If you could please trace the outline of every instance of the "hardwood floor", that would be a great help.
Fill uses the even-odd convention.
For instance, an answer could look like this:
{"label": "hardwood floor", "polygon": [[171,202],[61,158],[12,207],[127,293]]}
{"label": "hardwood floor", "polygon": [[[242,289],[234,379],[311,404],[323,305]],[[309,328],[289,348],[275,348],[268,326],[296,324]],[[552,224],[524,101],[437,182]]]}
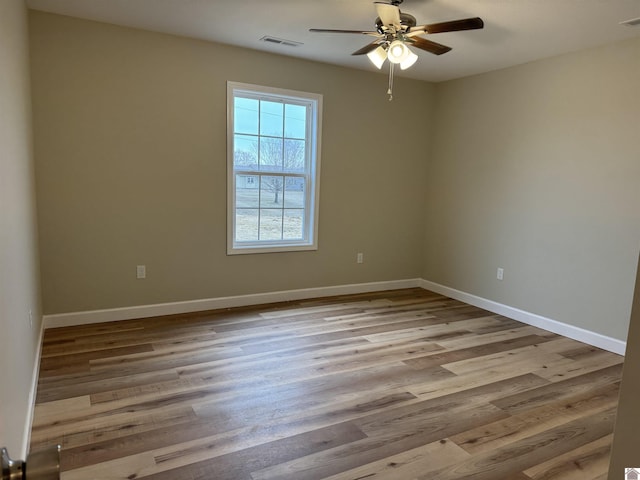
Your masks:
{"label": "hardwood floor", "polygon": [[63,480],[111,479],[184,480],[438,479],[511,480],[606,479],[623,357],[618,356],[418,288],[183,315],[47,330],[45,334],[31,448],[61,443]]}

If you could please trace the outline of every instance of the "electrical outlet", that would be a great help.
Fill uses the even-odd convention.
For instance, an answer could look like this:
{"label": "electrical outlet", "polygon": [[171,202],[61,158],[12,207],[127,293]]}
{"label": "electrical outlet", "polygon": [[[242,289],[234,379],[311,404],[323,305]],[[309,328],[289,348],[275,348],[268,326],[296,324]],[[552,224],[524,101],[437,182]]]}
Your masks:
{"label": "electrical outlet", "polygon": [[358,264],[362,264],[364,260],[363,257],[363,253],[357,253],[357,260],[356,260]]}
{"label": "electrical outlet", "polygon": [[504,274],[504,269],[499,267],[498,269],[497,267],[497,273],[496,278],[499,280],[503,280]]}
{"label": "electrical outlet", "polygon": [[136,278],[139,279],[145,279],[146,277],[146,266],[144,265],[137,265],[136,268]]}

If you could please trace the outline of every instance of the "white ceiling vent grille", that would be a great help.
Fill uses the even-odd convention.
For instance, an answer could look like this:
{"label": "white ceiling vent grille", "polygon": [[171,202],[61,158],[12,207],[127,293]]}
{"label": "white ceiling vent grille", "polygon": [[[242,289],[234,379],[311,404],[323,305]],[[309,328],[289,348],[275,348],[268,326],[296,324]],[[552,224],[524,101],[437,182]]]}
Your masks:
{"label": "white ceiling vent grille", "polygon": [[265,36],[259,39],[262,41],[268,43],[283,45],[291,47],[297,47],[303,45],[303,43],[279,38],[270,36]]}
{"label": "white ceiling vent grille", "polygon": [[623,25],[631,27],[640,27],[640,17],[638,18],[631,19],[621,22],[620,21],[620,25]]}

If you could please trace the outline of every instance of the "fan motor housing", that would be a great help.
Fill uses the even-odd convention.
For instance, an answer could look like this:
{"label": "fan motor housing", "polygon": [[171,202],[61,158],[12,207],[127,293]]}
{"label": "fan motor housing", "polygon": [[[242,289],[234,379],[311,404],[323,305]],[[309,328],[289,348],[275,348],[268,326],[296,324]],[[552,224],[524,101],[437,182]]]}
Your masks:
{"label": "fan motor housing", "polygon": [[[409,28],[416,26],[417,22],[414,16],[406,13],[400,12],[400,18],[402,27],[403,25],[405,32]],[[380,34],[384,33],[383,24],[380,18],[381,17],[377,17],[375,23],[376,29]]]}

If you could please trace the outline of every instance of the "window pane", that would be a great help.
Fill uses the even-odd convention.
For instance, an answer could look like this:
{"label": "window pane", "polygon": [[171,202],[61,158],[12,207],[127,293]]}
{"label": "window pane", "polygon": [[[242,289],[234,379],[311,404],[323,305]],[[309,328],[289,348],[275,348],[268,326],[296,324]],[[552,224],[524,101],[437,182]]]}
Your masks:
{"label": "window pane", "polygon": [[284,212],[283,223],[284,221],[284,233],[283,238],[289,240],[299,240],[303,238],[304,210],[300,209],[286,209]]}
{"label": "window pane", "polygon": [[304,106],[287,104],[285,107],[285,131],[284,136],[289,138],[306,139],[306,120],[307,108]]}
{"label": "window pane", "polygon": [[282,171],[283,165],[283,143],[282,139],[271,138],[267,137],[260,137],[260,170],[277,171]]}
{"label": "window pane", "polygon": [[234,133],[244,133],[258,135],[258,100],[236,97],[234,107]]}
{"label": "window pane", "polygon": [[304,208],[305,206],[304,177],[285,177],[285,190],[283,206],[285,208]]}
{"label": "window pane", "polygon": [[286,171],[293,172],[303,172],[305,168],[305,142],[302,140],[292,140],[288,139],[284,141],[284,167]]}
{"label": "window pane", "polygon": [[235,241],[258,241],[258,209],[244,209],[238,208],[236,211],[236,224]]}
{"label": "window pane", "polygon": [[260,101],[260,134],[263,135],[276,136],[283,137],[284,104],[280,103],[265,101]]}
{"label": "window pane", "polygon": [[259,208],[259,177],[256,175],[236,175],[236,208]]}
{"label": "window pane", "polygon": [[261,209],[260,214],[260,240],[278,240],[282,239],[282,225],[283,211],[280,209]]}
{"label": "window pane", "polygon": [[284,177],[278,176],[261,176],[261,194],[260,205],[261,207],[282,208],[284,185]]}
{"label": "window pane", "polygon": [[258,165],[258,141],[257,137],[244,135],[236,135],[234,137],[234,167],[238,167],[250,169],[256,169]]}

